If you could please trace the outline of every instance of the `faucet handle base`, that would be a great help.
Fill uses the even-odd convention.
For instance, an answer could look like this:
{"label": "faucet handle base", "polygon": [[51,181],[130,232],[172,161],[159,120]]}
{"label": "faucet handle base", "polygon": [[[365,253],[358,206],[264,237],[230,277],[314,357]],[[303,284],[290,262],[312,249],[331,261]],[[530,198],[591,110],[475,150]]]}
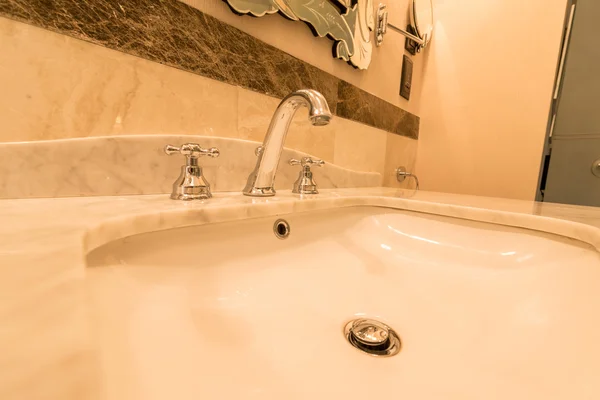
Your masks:
{"label": "faucet handle base", "polygon": [[172,193],[170,197],[175,200],[204,200],[212,197],[210,185],[206,180],[203,174],[202,168],[198,164],[198,158],[202,156],[208,156],[214,158],[219,157],[220,151],[216,148],[202,148],[199,144],[187,143],[179,147],[167,145],[164,150],[167,155],[178,154],[184,155],[186,159],[186,165],[182,166],[180,175],[174,183]]}
{"label": "faucet handle base", "polygon": [[209,192],[205,193],[193,194],[177,194],[173,193],[170,197],[171,199],[176,200],[188,201],[197,200],[206,200],[212,198],[212,194]]}
{"label": "faucet handle base", "polygon": [[247,196],[258,197],[271,197],[276,195],[276,190],[272,187],[264,188],[260,188],[252,187],[248,189],[244,189],[243,194]]}
{"label": "faucet handle base", "polygon": [[325,162],[321,160],[316,160],[309,157],[305,157],[300,160],[292,159],[287,162],[291,165],[298,165],[302,166],[302,169],[297,180],[294,184],[292,192],[296,194],[318,194],[317,185],[313,178],[313,174],[311,170],[311,165],[315,165],[319,167],[323,166]]}
{"label": "faucet handle base", "polygon": [[183,166],[181,169],[181,173],[177,180],[173,183],[173,190],[170,198],[174,200],[201,200],[210,199],[212,196],[210,185],[203,176],[202,168],[198,166]]}
{"label": "faucet handle base", "polygon": [[312,177],[310,177],[294,184],[294,187],[292,191],[294,194],[309,195],[315,195],[319,193],[317,186],[312,179]]}

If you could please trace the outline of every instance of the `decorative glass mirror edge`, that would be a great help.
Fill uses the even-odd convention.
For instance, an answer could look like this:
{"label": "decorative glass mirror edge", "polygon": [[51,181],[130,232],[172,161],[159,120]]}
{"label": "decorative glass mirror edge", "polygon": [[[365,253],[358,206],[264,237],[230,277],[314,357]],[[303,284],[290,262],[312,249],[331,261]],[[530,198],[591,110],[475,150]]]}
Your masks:
{"label": "decorative glass mirror edge", "polygon": [[333,52],[334,57],[344,60],[354,67],[363,70],[367,69],[371,61],[373,46],[370,33],[375,30],[375,22],[373,8],[373,0],[335,0],[335,5],[332,0],[222,0],[227,3],[231,10],[238,15],[250,15],[256,17],[260,17],[270,14],[279,13],[290,20],[306,22],[315,36],[322,37],[326,36],[334,41]]}
{"label": "decorative glass mirror edge", "polygon": [[371,32],[375,31],[375,40],[377,47],[381,46],[388,27],[393,31],[403,34],[412,41],[411,45],[419,52],[426,47],[431,38],[431,29],[422,35],[420,33],[416,7],[419,0],[411,0],[410,4],[411,26],[416,35],[388,23],[388,13],[386,4],[379,4],[377,11],[377,21],[374,15],[373,0],[223,0],[233,12],[239,15],[249,15],[257,17],[278,13],[290,20],[305,22],[316,37],[327,37],[334,41],[333,50],[334,57],[345,61],[357,69],[366,70],[371,63],[373,48]]}

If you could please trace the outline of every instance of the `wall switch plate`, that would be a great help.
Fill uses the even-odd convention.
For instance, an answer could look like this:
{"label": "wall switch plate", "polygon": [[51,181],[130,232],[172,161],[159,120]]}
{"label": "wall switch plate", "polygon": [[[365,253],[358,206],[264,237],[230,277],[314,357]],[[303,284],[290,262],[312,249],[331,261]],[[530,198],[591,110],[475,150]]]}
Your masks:
{"label": "wall switch plate", "polygon": [[411,88],[412,84],[413,66],[413,62],[408,56],[404,55],[403,60],[403,64],[401,80],[400,94],[404,99],[410,100]]}

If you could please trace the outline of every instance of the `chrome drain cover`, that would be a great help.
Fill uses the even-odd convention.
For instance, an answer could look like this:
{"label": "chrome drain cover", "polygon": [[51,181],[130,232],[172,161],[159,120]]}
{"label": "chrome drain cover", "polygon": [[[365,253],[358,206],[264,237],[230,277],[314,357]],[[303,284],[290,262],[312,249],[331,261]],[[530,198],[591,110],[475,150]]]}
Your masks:
{"label": "chrome drain cover", "polygon": [[273,226],[273,230],[276,237],[280,239],[286,239],[290,236],[291,228],[289,224],[286,220],[282,219],[277,219],[279,220],[276,220]]}
{"label": "chrome drain cover", "polygon": [[401,348],[401,340],[395,331],[384,323],[372,319],[360,318],[348,322],[344,328],[344,334],[349,343],[356,348],[364,352],[374,356],[386,357],[390,357],[398,354]]}

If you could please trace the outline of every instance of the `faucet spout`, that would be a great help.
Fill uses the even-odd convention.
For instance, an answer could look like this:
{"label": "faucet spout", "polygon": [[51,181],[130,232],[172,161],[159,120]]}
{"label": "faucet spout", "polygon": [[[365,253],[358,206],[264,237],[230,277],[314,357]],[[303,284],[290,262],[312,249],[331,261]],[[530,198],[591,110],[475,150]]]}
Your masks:
{"label": "faucet spout", "polygon": [[244,195],[259,197],[275,196],[274,182],[286,136],[293,117],[299,108],[306,106],[309,110],[309,120],[313,126],[324,126],[330,123],[332,116],[327,102],[322,94],[314,90],[304,89],[292,93],[284,98],[279,105],[272,119],[261,149],[258,153],[258,159],[255,169],[250,175],[243,191]]}

